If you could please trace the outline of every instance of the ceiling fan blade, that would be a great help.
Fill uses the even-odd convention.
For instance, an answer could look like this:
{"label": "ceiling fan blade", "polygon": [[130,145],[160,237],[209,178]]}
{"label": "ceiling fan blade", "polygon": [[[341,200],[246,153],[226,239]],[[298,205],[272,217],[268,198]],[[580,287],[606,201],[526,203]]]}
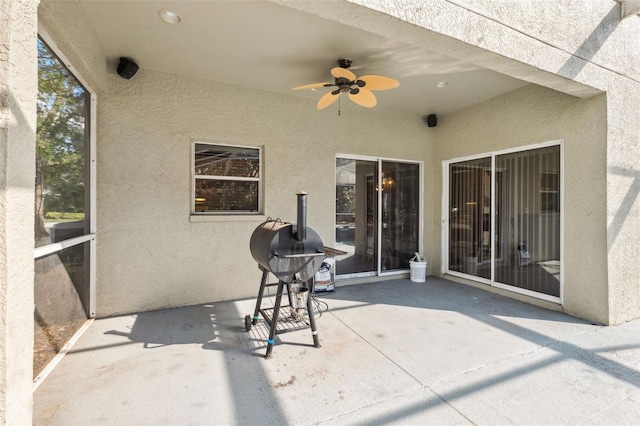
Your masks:
{"label": "ceiling fan blade", "polygon": [[397,80],[387,77],[376,75],[366,75],[359,78],[359,80],[363,81],[366,83],[365,87],[369,90],[387,90],[395,88],[399,86],[399,82]]}
{"label": "ceiling fan blade", "polygon": [[320,98],[317,105],[317,109],[320,110],[325,108],[330,105],[334,102],[340,97],[340,93],[336,94],[332,92],[328,92]]}
{"label": "ceiling fan blade", "polygon": [[333,85],[332,83],[313,83],[315,84],[311,84],[295,87],[291,89],[293,90],[312,89],[312,88],[327,87]]}
{"label": "ceiling fan blade", "polygon": [[375,95],[369,90],[365,88],[360,88],[357,94],[349,93],[349,98],[354,102],[359,105],[370,108],[376,106],[377,102]]}
{"label": "ceiling fan blade", "polygon": [[336,78],[345,78],[349,80],[350,81],[354,81],[356,78],[355,74],[354,74],[350,71],[344,68],[338,67],[336,67],[331,70],[331,74]]}

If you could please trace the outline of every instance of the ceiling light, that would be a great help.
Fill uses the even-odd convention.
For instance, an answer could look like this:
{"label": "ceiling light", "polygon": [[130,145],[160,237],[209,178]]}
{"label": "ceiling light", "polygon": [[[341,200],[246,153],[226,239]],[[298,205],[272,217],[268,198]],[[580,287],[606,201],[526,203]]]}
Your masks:
{"label": "ceiling light", "polygon": [[158,12],[159,17],[164,21],[170,24],[177,24],[181,22],[181,17],[177,14],[174,12],[167,10],[162,10]]}
{"label": "ceiling light", "polygon": [[445,81],[443,81],[436,83],[434,86],[438,88],[443,88],[449,85],[449,83]]}

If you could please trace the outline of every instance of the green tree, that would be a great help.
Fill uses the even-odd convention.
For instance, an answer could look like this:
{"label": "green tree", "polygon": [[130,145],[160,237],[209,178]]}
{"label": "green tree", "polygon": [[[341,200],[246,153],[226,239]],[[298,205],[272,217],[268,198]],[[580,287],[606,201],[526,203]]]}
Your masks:
{"label": "green tree", "polygon": [[68,213],[84,213],[85,150],[87,125],[85,126],[88,93],[44,43],[38,39],[38,87],[36,157],[35,202],[35,216],[36,222],[35,233],[36,239],[48,236],[44,224],[46,211],[56,211]]}

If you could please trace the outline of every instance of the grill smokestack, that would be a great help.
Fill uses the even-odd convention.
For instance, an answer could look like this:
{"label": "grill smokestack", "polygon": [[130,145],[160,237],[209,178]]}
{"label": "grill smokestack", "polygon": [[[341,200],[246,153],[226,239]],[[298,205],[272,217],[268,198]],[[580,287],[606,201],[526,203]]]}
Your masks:
{"label": "grill smokestack", "polygon": [[307,218],[307,195],[304,191],[297,194],[297,226],[295,239],[301,242],[305,242],[306,238]]}

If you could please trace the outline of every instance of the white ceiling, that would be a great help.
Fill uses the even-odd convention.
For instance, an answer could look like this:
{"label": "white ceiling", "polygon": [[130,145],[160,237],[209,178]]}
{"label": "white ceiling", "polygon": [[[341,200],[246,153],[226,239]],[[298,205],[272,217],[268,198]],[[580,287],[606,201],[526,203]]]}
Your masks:
{"label": "white ceiling", "polygon": [[[266,1],[80,1],[79,2],[103,47],[109,61],[115,65],[121,56],[132,58],[143,69],[151,69],[301,96],[309,98],[310,108],[315,108],[315,103],[327,89],[291,91],[291,87],[320,82],[334,82],[328,71],[337,65],[337,59],[346,57],[354,60],[351,69],[356,75],[372,74],[385,75],[396,79],[401,83],[397,89],[375,92],[379,109],[422,116],[433,113],[443,115],[521,87],[528,83],[417,47],[409,45]],[[180,15],[182,22],[176,25],[167,24],[159,18],[158,11],[168,9]],[[434,86],[439,81],[449,82],[447,87],[439,89]]]}

